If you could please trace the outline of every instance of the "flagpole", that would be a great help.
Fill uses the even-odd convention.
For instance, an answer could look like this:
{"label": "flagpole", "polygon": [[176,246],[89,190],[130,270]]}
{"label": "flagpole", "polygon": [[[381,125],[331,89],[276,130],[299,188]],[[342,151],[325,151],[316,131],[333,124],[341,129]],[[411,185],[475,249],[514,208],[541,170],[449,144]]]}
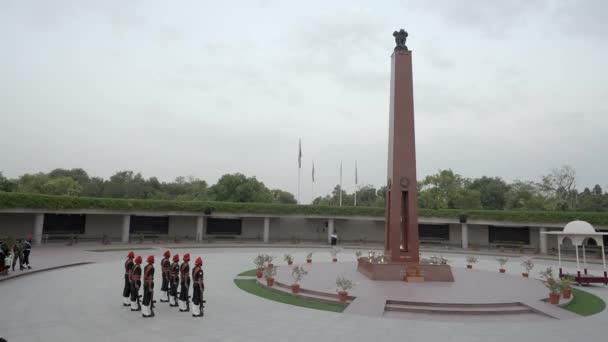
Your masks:
{"label": "flagpole", "polygon": [[297,200],[298,204],[301,204],[300,197],[301,173],[301,161],[302,157],[301,142],[301,137],[299,140],[299,144],[298,163],[298,185]]}
{"label": "flagpole", "polygon": [[339,205],[341,208],[342,204],[342,162],[341,160],[340,167],[340,171],[339,186],[340,190],[339,197]]}
{"label": "flagpole", "polygon": [[357,164],[355,161],[355,184],[354,201],[354,206],[357,206],[357,185],[358,181],[357,172]]}
{"label": "flagpole", "polygon": [[311,204],[313,204],[315,198],[314,195],[314,186],[315,178],[314,172],[315,174],[314,164],[314,160],[312,163],[312,175],[311,192]]}

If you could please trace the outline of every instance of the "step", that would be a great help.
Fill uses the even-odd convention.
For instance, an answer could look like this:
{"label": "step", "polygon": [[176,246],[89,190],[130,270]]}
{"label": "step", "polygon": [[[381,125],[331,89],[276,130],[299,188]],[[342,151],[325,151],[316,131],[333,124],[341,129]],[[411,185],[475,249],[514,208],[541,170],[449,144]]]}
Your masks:
{"label": "step", "polygon": [[429,314],[449,314],[472,315],[498,315],[515,314],[536,313],[532,309],[525,307],[506,307],[502,308],[498,307],[490,308],[464,308],[442,307],[432,307],[410,306],[403,306],[387,305],[384,311],[395,312],[426,313]]}
{"label": "step", "polygon": [[438,307],[445,308],[461,308],[465,309],[470,308],[489,308],[522,307],[526,307],[525,305],[519,302],[490,303],[443,303],[421,302],[404,301],[394,300],[387,300],[385,305],[398,306],[410,306],[430,308]]}

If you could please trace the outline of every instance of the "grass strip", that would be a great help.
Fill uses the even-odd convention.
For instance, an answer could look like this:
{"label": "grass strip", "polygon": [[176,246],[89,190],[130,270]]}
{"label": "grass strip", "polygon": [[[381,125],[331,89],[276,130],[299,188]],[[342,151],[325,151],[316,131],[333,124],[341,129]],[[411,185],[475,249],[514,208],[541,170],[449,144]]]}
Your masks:
{"label": "grass strip", "polygon": [[237,275],[240,276],[256,276],[256,269],[250,269],[252,270],[245,271]]}
{"label": "grass strip", "polygon": [[300,297],[266,287],[260,284],[254,279],[235,279],[234,281],[237,287],[247,292],[260,297],[282,303],[292,305],[314,309],[340,313],[346,308],[348,304],[338,303],[331,303],[313,299]]}
{"label": "grass strip", "polygon": [[576,288],[572,288],[572,292],[574,296],[573,300],[566,306],[563,308],[574,313],[578,314],[582,316],[588,316],[596,314],[604,310],[606,306],[606,303],[602,299],[595,295],[585,291]]}

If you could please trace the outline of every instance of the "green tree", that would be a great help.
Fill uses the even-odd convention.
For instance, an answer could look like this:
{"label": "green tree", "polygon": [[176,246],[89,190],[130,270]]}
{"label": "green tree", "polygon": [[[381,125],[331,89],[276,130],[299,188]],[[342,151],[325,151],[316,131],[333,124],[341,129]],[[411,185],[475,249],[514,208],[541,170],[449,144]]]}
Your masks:
{"label": "green tree", "polygon": [[19,177],[17,183],[17,187],[16,192],[32,193],[44,193],[43,187],[49,180],[48,176],[43,173],[38,173],[36,174],[25,174]]}
{"label": "green tree", "polygon": [[213,199],[217,201],[238,202],[254,202],[271,203],[273,200],[273,196],[270,190],[261,182],[254,177],[246,177],[245,175],[238,173],[233,174],[226,174],[221,177],[216,184],[210,188],[210,194]]}
{"label": "green tree", "polygon": [[16,182],[6,178],[2,173],[1,171],[0,173],[0,191],[9,192],[15,191],[17,187],[17,183]]}
{"label": "green tree", "polygon": [[289,192],[278,189],[272,189],[271,192],[273,196],[274,202],[284,204],[297,204],[297,201],[294,195]]}
{"label": "green tree", "polygon": [[537,184],[533,182],[525,182],[517,180],[510,185],[510,188],[505,197],[506,201],[505,208],[509,210],[547,210],[554,205],[547,201],[540,192]]}
{"label": "green tree", "polygon": [[484,176],[473,180],[468,187],[468,189],[478,191],[480,194],[480,201],[483,209],[498,210],[504,209],[506,202],[506,194],[510,188],[500,177],[495,177],[493,178]]}
{"label": "green tree", "polygon": [[77,196],[82,193],[82,186],[75,180],[70,177],[61,177],[59,178],[53,178],[48,180],[42,187],[42,192],[46,194],[55,195],[60,195]]}
{"label": "green tree", "polygon": [[543,195],[553,200],[553,209],[562,210],[572,209],[576,207],[577,194],[575,181],[576,179],[576,174],[575,169],[567,165],[565,165],[560,168],[553,169],[550,173],[542,177],[542,179],[538,186]]}
{"label": "green tree", "polygon": [[80,168],[76,168],[68,170],[69,169],[63,169],[59,168],[55,169],[48,173],[48,178],[60,178],[69,177],[78,182],[83,188],[90,180],[89,176],[86,171]]}

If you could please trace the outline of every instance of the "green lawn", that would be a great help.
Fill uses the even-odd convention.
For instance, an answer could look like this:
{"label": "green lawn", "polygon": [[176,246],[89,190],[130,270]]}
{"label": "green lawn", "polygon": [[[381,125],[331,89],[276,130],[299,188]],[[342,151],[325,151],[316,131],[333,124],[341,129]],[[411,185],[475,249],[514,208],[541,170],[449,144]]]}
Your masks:
{"label": "green lawn", "polygon": [[126,251],[145,250],[152,250],[155,248],[136,247],[132,247],[134,248],[116,248],[100,249],[96,249],[88,250],[86,251],[95,252],[107,252]]}
{"label": "green lawn", "polygon": [[250,269],[252,270],[245,271],[237,275],[240,276],[256,276],[256,269]]}
{"label": "green lawn", "polygon": [[589,316],[600,312],[604,310],[607,304],[600,298],[588,292],[574,288],[573,287],[572,292],[574,296],[573,300],[566,306],[563,308],[580,315],[585,316]]}
{"label": "green lawn", "polygon": [[327,311],[336,312],[341,312],[346,308],[348,304],[336,303],[332,303],[296,296],[266,287],[260,284],[254,279],[248,279],[244,280],[240,279],[235,279],[234,281],[236,285],[241,289],[252,294],[271,300],[286,304]]}

